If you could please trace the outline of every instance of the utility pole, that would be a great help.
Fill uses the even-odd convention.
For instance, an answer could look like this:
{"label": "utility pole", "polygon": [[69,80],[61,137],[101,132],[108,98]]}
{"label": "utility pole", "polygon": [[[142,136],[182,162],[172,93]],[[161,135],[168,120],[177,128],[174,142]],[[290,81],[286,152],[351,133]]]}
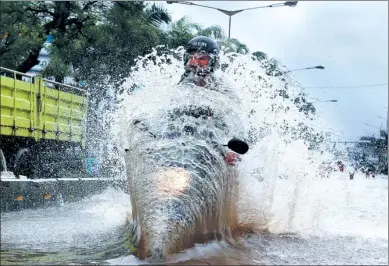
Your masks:
{"label": "utility pole", "polygon": [[247,10],[250,10],[262,8],[268,8],[285,6],[294,7],[297,5],[298,1],[289,1],[282,3],[277,3],[269,5],[249,8],[236,10],[227,10],[214,7],[197,4],[187,1],[166,1],[168,5],[169,4],[182,4],[186,5],[203,7],[205,8],[217,10],[229,16],[229,21],[228,38],[230,38],[231,34],[231,20],[232,16]]}

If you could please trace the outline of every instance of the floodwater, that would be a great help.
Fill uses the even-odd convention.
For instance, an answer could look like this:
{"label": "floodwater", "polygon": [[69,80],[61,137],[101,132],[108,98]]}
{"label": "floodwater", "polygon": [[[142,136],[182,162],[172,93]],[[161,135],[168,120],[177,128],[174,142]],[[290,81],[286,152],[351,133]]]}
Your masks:
{"label": "floodwater", "polygon": [[[314,213],[315,218],[308,236],[304,232],[282,233],[260,232],[241,239],[235,248],[223,243],[213,242],[193,248],[169,258],[169,264],[199,265],[212,264],[226,264],[230,265],[253,264],[259,265],[270,264],[367,264],[381,265],[388,264],[388,180],[386,176],[379,176],[374,179],[367,179],[362,175],[356,175],[355,180],[347,180],[347,174],[338,173],[336,177],[319,181],[320,190],[317,196],[322,204],[319,212]],[[123,247],[123,227],[127,213],[130,211],[129,196],[119,190],[108,188],[105,192],[76,203],[65,204],[61,206],[35,210],[28,210],[1,214],[1,265],[12,264],[52,264],[83,264],[132,265],[149,263],[137,259]],[[291,180],[281,179],[277,181],[278,191],[273,203],[280,214],[290,211],[283,207],[282,202]],[[311,217],[313,213],[300,213],[301,217],[294,218],[301,228],[308,228],[303,225],[305,218]],[[273,218],[274,227],[284,226],[281,216]]]}
{"label": "floodwater", "polygon": [[[283,79],[265,75],[265,67],[247,56],[235,55],[236,61],[221,57],[221,63],[228,63],[229,67],[218,76],[235,92],[240,105],[233,110],[242,118],[242,129],[251,131],[252,142],[248,153],[243,156],[238,166],[240,174],[238,212],[240,221],[255,225],[255,233],[239,240],[234,247],[223,243],[212,242],[198,246],[167,258],[166,264],[227,264],[231,265],[294,264],[357,264],[388,265],[388,176],[379,176],[372,180],[357,172],[353,180],[349,180],[347,157],[341,148],[337,148],[338,158],[342,152],[346,168],[345,173],[335,172],[323,178],[319,170],[323,162],[337,161],[334,151],[325,146],[332,146],[338,139],[326,120],[318,114],[308,119],[291,100],[300,95],[301,90],[291,78]],[[67,264],[87,264],[127,265],[146,264],[151,262],[138,260],[123,245],[126,233],[124,229],[125,221],[131,210],[130,197],[122,191],[110,188],[103,192],[76,203],[60,204],[56,207],[7,213],[1,213],[1,265],[12,264],[40,265]],[[107,131],[107,145],[100,150],[107,156],[104,161],[112,161],[117,153],[109,151],[110,147],[127,147],[118,140],[130,141],[132,136],[126,135],[128,121],[153,114],[157,106],[168,109],[179,102],[166,101],[179,93],[172,84],[178,84],[182,71],[182,62],[169,55],[170,64],[138,64],[138,69],[131,72],[131,79],[124,84],[124,89],[138,85],[145,89],[124,95],[122,109],[114,109],[101,124],[111,124]],[[331,138],[314,149],[309,149],[309,139],[318,132],[332,132]],[[198,94],[205,97],[207,92],[202,89]],[[118,175],[124,176],[124,171],[117,168]],[[279,97],[286,93],[289,97]]]}

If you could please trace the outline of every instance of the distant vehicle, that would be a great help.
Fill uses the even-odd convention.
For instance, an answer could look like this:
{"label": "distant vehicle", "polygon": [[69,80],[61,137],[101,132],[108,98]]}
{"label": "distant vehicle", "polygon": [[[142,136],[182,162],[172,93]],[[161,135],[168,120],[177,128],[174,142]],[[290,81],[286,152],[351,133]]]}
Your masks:
{"label": "distant vehicle", "polygon": [[99,177],[97,160],[92,156],[88,156],[85,149],[86,124],[88,96],[87,90],[48,80],[38,76],[32,76],[5,68],[0,67],[0,84],[1,90],[0,113],[0,199],[0,211],[9,211],[42,206],[59,201],[73,201],[103,190],[112,179]]}
{"label": "distant vehicle", "polygon": [[39,77],[31,77],[26,74],[0,67],[1,74],[0,78],[1,90],[1,112],[0,133],[1,137],[0,154],[2,161],[2,170],[13,171],[16,177],[22,175],[31,178],[58,177],[59,169],[66,169],[72,172],[84,170],[84,149],[86,116],[87,112],[87,94],[86,90],[52,81]]}

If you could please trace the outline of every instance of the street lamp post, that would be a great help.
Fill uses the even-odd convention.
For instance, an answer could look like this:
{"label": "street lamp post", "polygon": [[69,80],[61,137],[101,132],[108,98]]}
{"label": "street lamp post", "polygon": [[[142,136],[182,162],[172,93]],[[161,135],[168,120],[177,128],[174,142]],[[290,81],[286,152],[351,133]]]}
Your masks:
{"label": "street lamp post", "polygon": [[282,74],[284,74],[296,71],[307,70],[314,69],[318,69],[322,70],[326,68],[323,66],[318,65],[320,66],[305,67],[307,68],[294,69],[282,72],[284,73]]}
{"label": "street lamp post", "polygon": [[279,77],[277,76],[282,76],[288,73],[295,72],[293,71],[298,71],[314,69],[318,69],[322,70],[326,67],[318,65],[320,66],[305,67],[307,68],[294,69],[275,73],[274,76]]}
{"label": "street lamp post", "polygon": [[169,4],[174,4],[172,3],[180,4],[196,6],[217,10],[229,16],[229,23],[228,38],[230,38],[231,26],[231,18],[232,16],[247,10],[251,10],[255,9],[264,8],[278,7],[285,6],[294,7],[297,5],[298,1],[289,1],[282,3],[276,3],[271,5],[254,7],[250,8],[235,10],[227,10],[198,4],[186,1],[166,1],[168,5]]}
{"label": "street lamp post", "polygon": [[310,102],[312,103],[316,103],[329,102],[334,102],[334,103],[339,101],[337,100],[322,100],[324,101],[320,101]]}

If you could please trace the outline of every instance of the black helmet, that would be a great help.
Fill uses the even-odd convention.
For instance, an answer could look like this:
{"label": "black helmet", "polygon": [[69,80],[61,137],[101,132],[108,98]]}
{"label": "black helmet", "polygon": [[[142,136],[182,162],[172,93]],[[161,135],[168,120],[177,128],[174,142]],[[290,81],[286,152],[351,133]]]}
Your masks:
{"label": "black helmet", "polygon": [[203,36],[197,36],[189,41],[186,48],[186,52],[190,53],[191,52],[195,52],[204,51],[210,54],[213,54],[218,55],[220,51],[220,47],[216,41],[211,38]]}
{"label": "black helmet", "polygon": [[215,69],[219,67],[219,57],[220,47],[218,43],[213,39],[208,37],[202,36],[197,36],[189,41],[185,49],[184,60],[184,66],[186,67],[187,64],[189,60],[194,54],[199,53],[203,53],[208,55],[212,58],[211,59],[209,66],[209,72],[213,72],[214,70]]}

